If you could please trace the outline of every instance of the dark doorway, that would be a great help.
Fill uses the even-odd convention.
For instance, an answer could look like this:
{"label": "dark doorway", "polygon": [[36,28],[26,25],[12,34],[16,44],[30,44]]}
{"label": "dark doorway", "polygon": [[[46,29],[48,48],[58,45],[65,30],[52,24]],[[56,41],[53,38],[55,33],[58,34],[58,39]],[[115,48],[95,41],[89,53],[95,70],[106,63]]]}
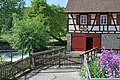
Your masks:
{"label": "dark doorway", "polygon": [[93,48],[93,37],[87,37],[86,40],[86,50],[89,50]]}

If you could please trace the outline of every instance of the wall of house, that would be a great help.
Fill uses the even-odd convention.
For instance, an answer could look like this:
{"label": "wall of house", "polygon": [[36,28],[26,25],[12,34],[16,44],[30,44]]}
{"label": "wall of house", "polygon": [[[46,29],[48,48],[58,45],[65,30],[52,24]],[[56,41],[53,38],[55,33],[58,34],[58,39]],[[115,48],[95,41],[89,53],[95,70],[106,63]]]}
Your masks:
{"label": "wall of house", "polygon": [[[80,14],[72,14],[72,16],[71,16],[71,14],[68,14],[68,18],[69,20],[68,20],[68,32],[77,32],[78,33],[82,32],[80,30],[83,30],[83,27],[84,27],[84,30],[83,33],[87,33],[87,30],[90,31],[94,22],[94,19],[95,19],[96,14],[88,14],[88,15],[91,15],[91,21],[90,22],[91,22],[91,25],[88,25],[88,26],[86,25],[86,26],[80,26],[76,23],[76,16]],[[115,14],[115,13],[112,14],[114,19],[114,18],[115,24],[116,25],[118,32],[115,33],[120,33],[120,25],[117,25],[117,16],[118,14]],[[113,33],[113,31],[116,31],[116,28],[115,28],[113,20],[111,19],[111,25],[109,25],[108,29],[109,28],[109,31],[112,31],[110,33]],[[94,25],[96,25],[96,26],[93,27],[93,29],[92,29],[93,31],[99,31],[99,25],[96,25],[96,20],[95,20],[95,24]],[[108,33],[106,32],[107,31],[107,26],[104,26],[104,29],[103,29],[103,26],[100,26],[100,31],[104,31],[104,33]],[[101,33],[101,32],[98,32],[98,33]],[[75,30],[75,28],[77,29]],[[72,17],[72,16],[74,16]],[[112,18],[112,17],[111,17]],[[91,32],[92,33],[92,32]]]}
{"label": "wall of house", "polygon": [[[91,25],[93,25],[96,14],[88,14],[86,15],[90,15],[91,21],[90,19],[91,24],[83,26],[83,25],[78,24],[76,20],[77,20],[77,17],[75,16],[79,15],[81,14],[68,14],[68,36],[67,34],[68,39],[67,46],[67,50],[72,51],[70,50],[81,51],[85,51],[86,49],[85,50],[86,46],[86,37],[93,37],[93,47],[98,47],[102,46],[101,47],[105,46],[107,48],[114,48],[118,49],[119,48],[120,50],[120,16],[119,17],[119,21],[116,20],[118,20],[118,15],[120,15],[120,13],[119,14],[113,13],[112,16],[113,14],[114,22],[111,16],[111,18],[110,22],[112,23],[103,27],[103,25],[98,25],[97,22],[97,18],[95,21],[94,27]],[[94,31],[97,31],[96,34],[97,32],[96,37],[94,33],[95,32],[91,32]],[[101,34],[101,39],[99,34],[99,33]],[[92,27],[94,28],[90,31]],[[117,28],[118,31],[116,31],[116,29]],[[116,34],[114,33],[115,31],[116,33]],[[109,13],[108,15],[110,16]],[[115,26],[114,24],[115,21]],[[89,30],[89,35],[88,33]],[[114,27],[116,26],[116,28]],[[109,31],[109,35],[108,33]],[[118,23],[119,22],[119,25]],[[84,34],[85,33],[87,34]]]}
{"label": "wall of house", "polygon": [[112,48],[116,49],[120,49],[120,34],[102,34],[101,37],[101,47],[104,47],[108,49],[114,49]]}

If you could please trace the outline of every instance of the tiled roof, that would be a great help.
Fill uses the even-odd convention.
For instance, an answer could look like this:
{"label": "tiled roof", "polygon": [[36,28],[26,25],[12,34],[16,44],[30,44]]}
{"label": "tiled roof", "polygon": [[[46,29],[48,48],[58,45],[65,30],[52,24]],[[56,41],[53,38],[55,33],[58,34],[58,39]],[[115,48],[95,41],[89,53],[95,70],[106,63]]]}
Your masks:
{"label": "tiled roof", "polygon": [[120,12],[120,0],[68,0],[68,3],[65,9],[65,12],[68,13],[76,13],[91,12]]}

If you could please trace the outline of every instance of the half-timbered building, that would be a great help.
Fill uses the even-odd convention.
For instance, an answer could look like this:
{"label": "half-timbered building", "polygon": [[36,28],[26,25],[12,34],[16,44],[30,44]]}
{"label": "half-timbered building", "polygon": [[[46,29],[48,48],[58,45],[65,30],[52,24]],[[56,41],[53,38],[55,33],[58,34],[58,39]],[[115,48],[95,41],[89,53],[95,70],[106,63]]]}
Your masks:
{"label": "half-timbered building", "polygon": [[67,45],[67,50],[70,51],[85,51],[90,49],[96,47],[102,48],[104,46],[106,48],[110,49],[112,48],[117,49],[119,48],[120,50],[120,0],[68,0],[68,1],[67,5],[65,9],[65,13],[67,14],[67,32],[68,30],[67,37],[68,38]]}

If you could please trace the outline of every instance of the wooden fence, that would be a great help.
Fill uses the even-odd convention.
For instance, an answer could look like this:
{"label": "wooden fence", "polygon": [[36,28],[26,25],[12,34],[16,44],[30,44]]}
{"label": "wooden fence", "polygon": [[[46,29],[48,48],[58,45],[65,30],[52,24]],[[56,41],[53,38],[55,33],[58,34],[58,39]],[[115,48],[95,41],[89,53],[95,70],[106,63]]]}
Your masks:
{"label": "wooden fence", "polygon": [[53,64],[59,63],[60,59],[59,61],[59,55],[60,57],[61,53],[63,53],[65,49],[64,47],[60,48],[60,47],[53,50],[46,51],[35,53],[30,54],[30,56],[22,60],[17,61],[12,63],[8,63],[1,65],[0,66],[0,80],[5,80],[14,79],[18,76],[26,72],[36,68],[40,67],[44,68],[42,67],[48,66],[55,65]]}
{"label": "wooden fence", "polygon": [[16,78],[14,77],[25,72],[26,71],[31,69],[30,66],[31,66],[30,63],[30,58],[28,57],[22,60],[16,61],[18,62],[9,63],[1,65],[0,66],[0,80],[6,80]]}
{"label": "wooden fence", "polygon": [[[77,53],[79,54],[66,54],[65,52],[65,48],[63,47],[58,47],[54,49],[52,48],[54,50],[51,50],[40,52],[30,54],[30,56],[22,60],[16,61],[18,62],[9,63],[1,65],[0,66],[0,80],[5,80],[17,78],[15,77],[18,76],[26,72],[37,68],[41,68],[41,69],[45,67],[49,67],[51,66],[58,65],[58,67],[64,66],[67,65],[75,65],[73,66],[77,65],[81,66],[82,63],[84,63],[86,74],[87,80],[95,80],[97,79],[92,79],[90,76],[90,74],[89,69],[87,65],[87,62],[89,62],[96,57],[97,57],[97,53],[101,51],[101,49],[95,48],[87,51],[81,54]],[[117,51],[119,51],[118,49]]]}
{"label": "wooden fence", "polygon": [[65,48],[63,47],[61,48],[57,48],[59,49],[45,51],[36,53],[34,53],[30,55],[33,67],[34,68],[42,67],[41,68],[48,66],[52,66],[60,63],[60,55],[61,57],[64,52],[65,52]]}

